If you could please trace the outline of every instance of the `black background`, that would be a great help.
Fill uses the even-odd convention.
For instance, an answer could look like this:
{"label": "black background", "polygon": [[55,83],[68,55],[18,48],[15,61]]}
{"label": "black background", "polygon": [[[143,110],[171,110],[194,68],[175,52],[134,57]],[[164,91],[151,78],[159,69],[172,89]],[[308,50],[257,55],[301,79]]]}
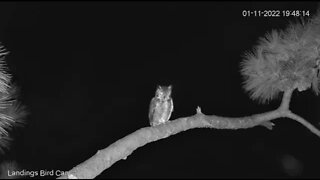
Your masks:
{"label": "black background", "polygon": [[[30,114],[25,127],[14,130],[12,134],[15,140],[5,158],[17,161],[21,169],[29,170],[68,170],[95,154],[98,149],[102,149],[119,139],[141,128],[149,125],[147,116],[150,101],[154,94],[157,85],[173,85],[173,95],[175,108],[171,119],[193,115],[197,106],[201,107],[203,113],[234,117],[249,115],[276,109],[281,100],[277,100],[265,105],[260,105],[250,99],[248,95],[242,88],[242,78],[239,71],[239,64],[245,51],[251,50],[259,38],[272,29],[284,28],[295,17],[242,17],[242,10],[310,10],[310,16],[316,12],[317,2],[177,2],[22,2],[16,3],[0,2],[0,40],[10,53],[6,59],[14,80],[21,89],[20,98],[21,102],[26,105]],[[160,178],[275,177],[319,177],[319,166],[320,138],[298,123],[289,119],[276,119],[274,128],[271,132],[262,126],[244,130],[193,129],[147,145],[134,151],[126,160],[117,162],[98,177],[113,178]],[[304,92],[294,92],[290,110],[300,115],[320,129],[319,98],[309,90]]]}

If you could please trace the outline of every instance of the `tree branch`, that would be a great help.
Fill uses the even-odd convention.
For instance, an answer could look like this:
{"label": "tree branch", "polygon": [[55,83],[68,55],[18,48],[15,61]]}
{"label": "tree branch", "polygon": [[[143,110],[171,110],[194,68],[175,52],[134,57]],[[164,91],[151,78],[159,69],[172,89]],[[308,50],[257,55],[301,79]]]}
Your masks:
{"label": "tree branch", "polygon": [[289,109],[291,97],[294,90],[295,89],[289,89],[285,91],[282,98],[281,104],[278,109],[281,111],[290,111],[290,109]]}
{"label": "tree branch", "polygon": [[292,113],[289,109],[289,107],[291,96],[294,90],[290,89],[284,92],[284,93],[280,107],[277,109],[282,112],[283,116],[284,117],[291,118],[289,119],[295,120],[303,125],[307,128],[313,133],[320,137],[320,131],[316,128],[310,123],[303,118],[299,116],[294,113]]}
{"label": "tree branch", "polygon": [[316,128],[310,123],[303,118],[293,113],[290,112],[286,114],[286,117],[290,118],[294,120],[295,120],[303,125],[307,128],[313,133],[320,137],[320,131]]}
{"label": "tree branch", "polygon": [[200,108],[198,106],[196,115],[188,117],[181,118],[167,122],[167,123],[152,127],[146,127],[138,130],[117,141],[106,148],[97,152],[94,156],[70,170],[67,174],[63,175],[58,179],[75,178],[82,178],[86,179],[95,177],[121,159],[125,159],[136,149],[143,146],[148,143],[162,139],[178,133],[184,131],[195,128],[204,128],[227,129],[241,129],[250,128],[261,125],[267,127],[268,129],[272,129],[273,123],[269,121],[283,117],[287,117],[296,120],[320,137],[320,131],[314,127],[304,119],[290,112],[289,108],[290,100],[293,90],[289,90],[284,92],[281,104],[278,109],[269,112],[243,117],[235,118],[225,117],[221,117],[213,115],[206,115],[202,113]]}

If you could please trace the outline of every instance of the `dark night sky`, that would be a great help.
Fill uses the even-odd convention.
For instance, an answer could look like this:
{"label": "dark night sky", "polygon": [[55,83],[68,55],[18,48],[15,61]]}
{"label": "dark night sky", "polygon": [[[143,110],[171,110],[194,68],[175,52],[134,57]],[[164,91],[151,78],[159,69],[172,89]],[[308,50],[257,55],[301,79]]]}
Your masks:
{"label": "dark night sky", "polygon": [[[242,80],[239,71],[239,64],[243,53],[253,47],[260,36],[273,29],[284,28],[294,17],[242,17],[242,10],[309,10],[313,15],[318,5],[314,2],[193,2],[121,2],[64,2],[0,3],[0,40],[10,52],[6,59],[14,80],[21,89],[21,102],[26,105],[30,114],[26,119],[27,125],[14,131],[13,136],[15,140],[6,158],[16,160],[23,169],[31,170],[52,169],[68,170],[92,156],[97,150],[105,147],[140,128],[148,126],[148,107],[157,85],[173,85],[173,94],[175,109],[172,115],[173,119],[193,115],[199,105],[202,109],[203,113],[235,117],[268,111],[278,107],[280,99],[263,106],[249,99],[248,95],[241,87]],[[124,161],[119,161],[98,177],[112,178],[170,178],[265,177],[319,177],[319,165],[320,139],[303,126],[289,119],[277,119],[275,128],[271,131],[261,127],[238,131],[207,129],[196,129],[187,131],[147,145],[135,151]],[[319,99],[310,90],[300,93],[294,92],[291,109],[315,125],[319,128]]]}

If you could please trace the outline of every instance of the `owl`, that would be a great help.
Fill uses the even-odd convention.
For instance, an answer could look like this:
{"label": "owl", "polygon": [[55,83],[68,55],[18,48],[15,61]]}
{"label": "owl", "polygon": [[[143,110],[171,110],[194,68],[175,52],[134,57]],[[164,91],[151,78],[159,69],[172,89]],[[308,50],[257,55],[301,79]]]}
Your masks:
{"label": "owl", "polygon": [[165,123],[170,120],[169,119],[173,110],[173,101],[171,97],[172,87],[171,85],[167,87],[165,86],[158,86],[155,95],[155,97],[153,97],[150,103],[149,112],[149,121],[151,126],[154,126]]}

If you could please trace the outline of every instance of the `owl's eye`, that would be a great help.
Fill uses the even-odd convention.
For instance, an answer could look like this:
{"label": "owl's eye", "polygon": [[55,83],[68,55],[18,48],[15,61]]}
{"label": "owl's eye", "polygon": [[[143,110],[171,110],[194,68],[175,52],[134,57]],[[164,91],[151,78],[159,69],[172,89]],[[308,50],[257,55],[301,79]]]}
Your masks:
{"label": "owl's eye", "polygon": [[158,89],[156,93],[156,97],[160,98],[163,97],[163,91]]}

